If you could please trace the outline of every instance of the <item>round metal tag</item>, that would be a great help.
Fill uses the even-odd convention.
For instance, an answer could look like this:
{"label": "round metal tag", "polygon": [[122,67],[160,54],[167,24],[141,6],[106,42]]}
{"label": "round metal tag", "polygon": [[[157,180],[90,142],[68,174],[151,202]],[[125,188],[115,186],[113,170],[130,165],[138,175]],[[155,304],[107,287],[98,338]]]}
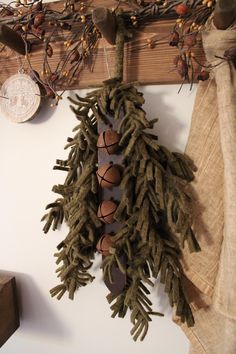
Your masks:
{"label": "round metal tag", "polygon": [[30,120],[35,115],[39,108],[41,99],[40,94],[39,86],[33,81],[29,75],[23,73],[19,73],[8,78],[3,84],[1,90],[0,104],[2,111],[7,118],[13,122],[20,123]]}

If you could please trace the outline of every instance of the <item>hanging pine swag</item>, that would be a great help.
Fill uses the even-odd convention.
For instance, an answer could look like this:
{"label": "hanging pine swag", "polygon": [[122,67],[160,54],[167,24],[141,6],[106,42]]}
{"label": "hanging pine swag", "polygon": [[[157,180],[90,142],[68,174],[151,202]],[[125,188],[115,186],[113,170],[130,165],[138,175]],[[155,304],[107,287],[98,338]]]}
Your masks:
{"label": "hanging pine swag", "polygon": [[58,160],[55,169],[67,171],[67,176],[63,185],[54,186],[53,191],[61,195],[56,201],[45,208],[50,210],[43,218],[46,222],[44,229],[45,234],[52,227],[54,231],[64,220],[70,228],[67,237],[58,245],[57,260],[58,267],[57,272],[62,283],[51,290],[51,295],[60,299],[68,290],[70,300],[74,298],[74,294],[77,289],[90,283],[94,278],[89,272],[99,243],[100,249],[103,224],[97,213],[99,206],[99,185],[97,173],[98,166],[97,147],[99,122],[109,124],[108,115],[112,116],[118,127],[117,132],[121,137],[119,142],[120,152],[123,156],[121,184],[122,197],[112,217],[122,225],[119,230],[106,241],[108,246],[104,255],[102,265],[104,276],[111,284],[115,281],[113,277],[115,268],[125,275],[125,286],[117,293],[112,292],[106,297],[111,305],[112,316],[124,317],[129,309],[133,326],[131,333],[135,340],[145,338],[152,315],[162,315],[153,311],[151,302],[148,296],[150,292],[148,288],[153,286],[152,277],[157,278],[160,274],[160,280],[165,286],[171,305],[175,307],[176,315],[189,326],[194,326],[194,318],[183,285],[184,276],[180,261],[182,247],[187,243],[191,253],[200,249],[191,227],[192,221],[189,195],[185,191],[186,185],[193,180],[194,166],[188,157],[179,153],[172,153],[166,148],[158,144],[156,136],[146,130],[152,128],[157,120],[147,120],[145,112],[142,107],[144,100],[143,96],[133,84],[122,83],[124,32],[121,25],[121,30],[117,36],[117,77],[106,81],[102,87],[90,93],[84,99],[76,94],[76,99],[69,98],[72,103],[71,107],[80,123],[74,128],[75,136],[69,139],[66,146],[69,150],[68,160]]}

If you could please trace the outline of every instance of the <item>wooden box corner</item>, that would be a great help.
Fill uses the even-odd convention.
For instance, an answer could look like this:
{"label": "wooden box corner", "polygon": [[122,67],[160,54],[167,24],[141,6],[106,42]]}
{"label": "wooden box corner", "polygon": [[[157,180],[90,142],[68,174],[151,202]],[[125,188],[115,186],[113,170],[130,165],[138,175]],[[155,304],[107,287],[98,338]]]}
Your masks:
{"label": "wooden box corner", "polygon": [[4,346],[3,345],[16,330],[19,326],[19,313],[17,301],[16,290],[16,282],[14,277],[4,276],[0,276],[0,347]]}

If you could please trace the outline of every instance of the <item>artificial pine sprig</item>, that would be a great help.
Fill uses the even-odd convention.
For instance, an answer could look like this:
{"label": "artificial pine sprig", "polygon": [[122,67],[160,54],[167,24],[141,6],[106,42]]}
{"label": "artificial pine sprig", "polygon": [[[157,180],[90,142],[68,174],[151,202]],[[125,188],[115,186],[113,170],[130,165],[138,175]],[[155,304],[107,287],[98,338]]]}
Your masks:
{"label": "artificial pine sprig", "polygon": [[[167,148],[158,145],[157,139],[145,130],[152,127],[157,120],[147,120],[146,115],[142,107],[144,100],[142,95],[133,85],[126,85],[119,81],[113,82],[106,82],[105,87],[95,94],[100,97],[99,101],[103,111],[113,115],[120,123],[118,131],[121,135],[120,146],[123,157],[123,178],[120,185],[122,192],[122,197],[115,214],[115,219],[124,224],[112,238],[113,242],[113,254],[105,258],[103,265],[104,275],[112,282],[111,276],[112,268],[117,267],[128,275],[130,286],[137,291],[142,284],[153,286],[151,278],[160,276],[160,280],[165,286],[165,290],[168,294],[171,306],[175,306],[177,315],[191,327],[194,323],[193,315],[186,296],[182,282],[183,272],[180,261],[181,253],[181,247],[187,242],[191,253],[201,250],[191,228],[192,220],[189,195],[185,191],[187,184],[194,179],[193,173],[195,169],[191,160],[186,156],[179,153],[171,153]],[[132,292],[132,304],[127,301],[127,297],[121,294],[115,297],[111,295],[112,302],[116,301],[112,308],[114,315],[119,314],[126,305],[130,309],[132,319],[140,305],[133,289]],[[144,307],[134,322],[134,328],[132,332],[135,340],[139,337],[143,340],[150,321],[152,310]],[[127,259],[126,270],[119,259],[124,253]],[[127,284],[125,291],[129,293],[129,288]],[[119,106],[119,115],[116,113]]]}
{"label": "artificial pine sprig", "polygon": [[50,204],[45,208],[51,210],[41,219],[46,221],[44,232],[47,233],[51,225],[54,230],[63,222],[64,217],[69,229],[69,233],[65,239],[58,247],[58,251],[55,255],[60,266],[57,270],[58,276],[61,281],[60,285],[51,290],[51,295],[60,298],[67,290],[71,299],[74,297],[74,293],[78,287],[87,285],[93,278],[88,271],[91,266],[94,257],[95,247],[98,240],[99,230],[101,226],[101,222],[96,216],[98,201],[98,185],[96,175],[97,153],[96,149],[97,133],[97,119],[93,113],[90,113],[90,108],[94,104],[93,100],[85,99],[77,100],[72,101],[77,106],[72,108],[80,123],[74,130],[76,133],[73,138],[68,138],[68,143],[65,148],[70,149],[67,161],[57,160],[57,164],[56,169],[68,170],[64,185],[58,185],[53,187],[53,191],[60,194],[61,198],[57,199],[54,203]]}
{"label": "artificial pine sprig", "polygon": [[[99,121],[107,123],[107,116],[113,116],[119,123],[118,132],[122,135],[119,143],[123,159],[123,175],[120,185],[122,196],[114,217],[122,226],[113,237],[109,255],[105,257],[102,265],[105,278],[113,283],[112,268],[117,267],[127,278],[126,286],[119,295],[109,294],[107,298],[111,304],[112,316],[124,317],[129,309],[133,327],[131,331],[134,340],[143,340],[148,330],[152,315],[163,315],[153,311],[147,286],[153,286],[152,278],[160,277],[160,282],[164,284],[171,306],[175,306],[176,314],[189,326],[195,325],[192,312],[184,286],[184,276],[181,264],[181,249],[187,241],[191,253],[201,250],[192,229],[192,221],[190,203],[190,197],[186,192],[186,185],[194,179],[194,165],[188,157],[179,153],[172,153],[166,148],[158,144],[157,138],[146,129],[152,129],[157,120],[148,120],[142,106],[144,102],[143,96],[133,84],[122,83],[123,52],[126,31],[121,16],[118,20],[117,47],[116,55],[118,63],[116,77],[105,82],[102,87],[90,93],[84,98],[77,96],[75,100],[70,99],[73,104],[72,109],[81,124],[75,128],[76,135],[68,140],[69,155],[66,161],[57,160],[57,168],[68,172],[64,185],[54,186],[53,190],[62,196],[49,206],[50,211],[42,218],[47,222],[43,231],[47,232],[51,226],[55,229],[64,219],[69,227],[68,236],[58,245],[57,263],[62,265],[56,270],[62,283],[50,291],[59,298],[68,290],[70,299],[74,297],[74,293],[78,287],[87,285],[93,278],[89,272],[96,250],[96,246],[101,230],[101,223],[96,214],[98,207],[98,186],[96,176],[97,152],[96,145],[98,136],[97,127]],[[124,258],[125,262],[120,261]]]}

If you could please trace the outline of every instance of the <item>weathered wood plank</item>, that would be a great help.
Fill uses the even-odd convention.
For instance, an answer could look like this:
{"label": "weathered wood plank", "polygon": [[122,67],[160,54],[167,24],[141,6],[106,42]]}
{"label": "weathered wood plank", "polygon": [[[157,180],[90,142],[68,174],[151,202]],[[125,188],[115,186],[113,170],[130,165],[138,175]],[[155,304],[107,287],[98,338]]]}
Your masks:
{"label": "weathered wood plank", "polygon": [[0,348],[16,330],[19,326],[19,316],[16,295],[16,289],[15,278],[13,277],[0,276]]}
{"label": "weathered wood plank", "polygon": [[[169,46],[168,42],[168,38],[175,20],[171,19],[167,19],[151,23],[142,28],[139,28],[134,32],[133,39],[128,42],[125,47],[125,62],[124,77],[125,81],[138,81],[141,85],[150,84],[169,84],[180,83],[181,79],[174,69],[173,60],[178,53],[177,49]],[[74,78],[74,82],[68,87],[63,89],[85,88],[98,85],[104,80],[113,75],[114,67],[114,46],[108,44],[105,40],[101,39],[97,49],[91,71],[89,67],[84,67],[78,76]],[[0,83],[2,83],[11,75],[16,73],[19,67],[16,53],[8,50],[0,54]],[[33,68],[39,72],[42,70],[42,46],[34,46],[34,50],[30,55]],[[58,41],[53,46],[54,54],[50,61],[52,69],[55,68],[59,60],[65,53],[65,49],[62,42]],[[116,6],[117,2],[113,0],[97,0],[90,2],[92,9],[96,2],[96,6],[105,6],[111,8]],[[201,44],[194,51],[200,61],[204,61],[204,56]],[[147,41],[149,39],[154,40],[161,39],[153,49],[148,48]],[[62,2],[57,2],[46,5],[58,10],[62,8]],[[21,61],[24,62],[24,56]]]}

